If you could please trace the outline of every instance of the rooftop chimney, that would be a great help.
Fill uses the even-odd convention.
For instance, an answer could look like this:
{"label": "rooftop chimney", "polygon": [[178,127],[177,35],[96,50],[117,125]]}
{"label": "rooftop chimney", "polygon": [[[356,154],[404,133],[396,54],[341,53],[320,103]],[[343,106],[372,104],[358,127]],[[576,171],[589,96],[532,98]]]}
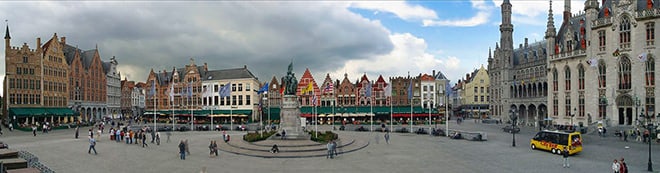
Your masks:
{"label": "rooftop chimney", "polygon": [[524,41],[524,47],[527,48],[528,46],[528,38],[525,38]]}
{"label": "rooftop chimney", "polygon": [[61,42],[62,44],[66,44],[66,37],[61,37]]}

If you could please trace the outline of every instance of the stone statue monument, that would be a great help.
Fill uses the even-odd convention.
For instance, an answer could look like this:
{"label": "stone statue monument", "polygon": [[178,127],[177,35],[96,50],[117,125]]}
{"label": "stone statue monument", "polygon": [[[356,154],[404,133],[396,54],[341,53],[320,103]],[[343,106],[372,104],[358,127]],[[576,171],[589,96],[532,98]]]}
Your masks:
{"label": "stone statue monument", "polygon": [[293,62],[291,62],[288,67],[287,75],[284,77],[282,77],[282,83],[285,90],[283,95],[282,100],[280,115],[281,118],[280,123],[281,129],[286,132],[285,139],[309,139],[309,136],[303,132],[301,125],[300,113],[300,109],[298,101],[298,97],[295,95],[296,93],[298,83],[296,78],[293,72]]}
{"label": "stone statue monument", "polygon": [[294,73],[292,72],[293,70],[293,66],[292,68],[293,62],[291,62],[288,67],[287,75],[284,77],[281,80],[285,88],[284,95],[295,95],[296,93],[298,83]]}

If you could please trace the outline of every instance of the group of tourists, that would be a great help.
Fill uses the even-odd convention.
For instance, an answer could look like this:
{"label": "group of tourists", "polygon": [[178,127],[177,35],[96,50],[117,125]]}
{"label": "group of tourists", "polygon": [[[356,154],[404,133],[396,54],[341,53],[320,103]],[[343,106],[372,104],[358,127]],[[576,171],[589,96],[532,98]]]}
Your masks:
{"label": "group of tourists", "polygon": [[655,135],[651,135],[651,131],[647,130],[649,129],[644,129],[643,131],[638,128],[633,129],[625,130],[620,130],[615,132],[615,135],[619,137],[619,139],[628,142],[628,137],[630,137],[636,141],[645,143],[655,141],[660,144],[660,133],[658,133],[654,136]]}
{"label": "group of tourists", "polygon": [[337,152],[337,144],[335,140],[333,140],[327,143],[327,154],[326,158],[334,159],[335,155],[336,157],[338,153]]}
{"label": "group of tourists", "polygon": [[612,169],[614,173],[628,173],[628,168],[625,162],[623,156],[620,160],[614,159],[612,166]]}

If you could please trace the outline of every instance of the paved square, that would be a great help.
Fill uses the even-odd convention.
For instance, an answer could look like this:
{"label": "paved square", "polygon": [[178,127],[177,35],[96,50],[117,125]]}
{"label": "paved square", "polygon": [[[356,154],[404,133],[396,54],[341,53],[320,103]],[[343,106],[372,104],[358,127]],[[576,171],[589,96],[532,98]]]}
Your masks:
{"label": "paved square", "polygon": [[[166,134],[162,133],[162,142],[160,146],[149,143],[149,147],[143,148],[139,145],[111,142],[107,133],[102,135],[97,147],[98,155],[87,154],[88,144],[85,136],[74,140],[74,130],[59,130],[46,134],[39,133],[35,138],[28,132],[9,132],[5,130],[1,140],[9,144],[11,149],[26,150],[37,156],[41,162],[57,172],[65,172],[69,173],[88,172],[199,172],[205,167],[208,172],[225,172],[229,171],[252,172],[499,172],[518,173],[537,172],[541,173],[570,172],[611,172],[611,161],[616,158],[625,157],[631,172],[646,172],[648,146],[641,143],[620,141],[613,137],[600,138],[595,135],[584,135],[584,151],[570,158],[571,168],[562,168],[561,156],[541,151],[532,151],[529,147],[529,140],[535,132],[532,128],[522,128],[521,133],[516,135],[517,147],[511,147],[511,134],[501,132],[502,125],[473,123],[472,121],[466,121],[460,125],[451,122],[450,128],[456,129],[488,132],[488,141],[480,142],[461,140],[453,140],[443,137],[432,137],[428,135],[391,133],[391,144],[386,144],[380,132],[368,132],[336,131],[340,134],[349,134],[369,141],[370,145],[359,151],[341,155],[335,159],[327,159],[323,157],[274,159],[251,157],[221,152],[218,158],[209,158],[207,145],[211,139],[221,141],[221,132],[173,132],[170,143],[166,143]],[[189,139],[191,154],[184,160],[179,160],[177,143],[184,138]],[[653,161],[660,159],[660,145],[653,143]],[[239,140],[243,132],[227,132],[232,136],[232,140]],[[656,170],[660,169],[660,165],[654,163]],[[318,127],[330,130],[330,126]]]}

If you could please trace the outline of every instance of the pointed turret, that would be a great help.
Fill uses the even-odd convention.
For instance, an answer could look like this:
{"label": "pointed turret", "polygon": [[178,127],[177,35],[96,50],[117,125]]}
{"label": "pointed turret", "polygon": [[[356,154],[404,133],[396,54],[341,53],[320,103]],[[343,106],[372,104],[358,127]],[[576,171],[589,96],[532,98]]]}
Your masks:
{"label": "pointed turret", "polygon": [[566,23],[568,22],[571,17],[571,9],[570,0],[564,0],[565,2],[563,16],[563,22]]}
{"label": "pointed turret", "polygon": [[554,37],[556,34],[556,30],[554,24],[554,20],[552,10],[552,0],[550,0],[549,3],[548,19],[547,24],[547,28],[545,37],[546,39],[549,37]]}
{"label": "pointed turret", "polygon": [[4,39],[11,39],[8,24],[6,27],[6,33]]}
{"label": "pointed turret", "polygon": [[597,0],[586,0],[584,6],[584,10],[587,11],[591,9],[595,9],[597,12],[599,9],[599,4]]}
{"label": "pointed turret", "polygon": [[506,50],[513,50],[513,46],[512,33],[514,29],[512,24],[511,22],[512,6],[510,2],[508,1],[504,1],[501,6],[502,22],[501,20],[500,30],[501,34],[500,39],[500,43],[502,44],[502,48]]}

